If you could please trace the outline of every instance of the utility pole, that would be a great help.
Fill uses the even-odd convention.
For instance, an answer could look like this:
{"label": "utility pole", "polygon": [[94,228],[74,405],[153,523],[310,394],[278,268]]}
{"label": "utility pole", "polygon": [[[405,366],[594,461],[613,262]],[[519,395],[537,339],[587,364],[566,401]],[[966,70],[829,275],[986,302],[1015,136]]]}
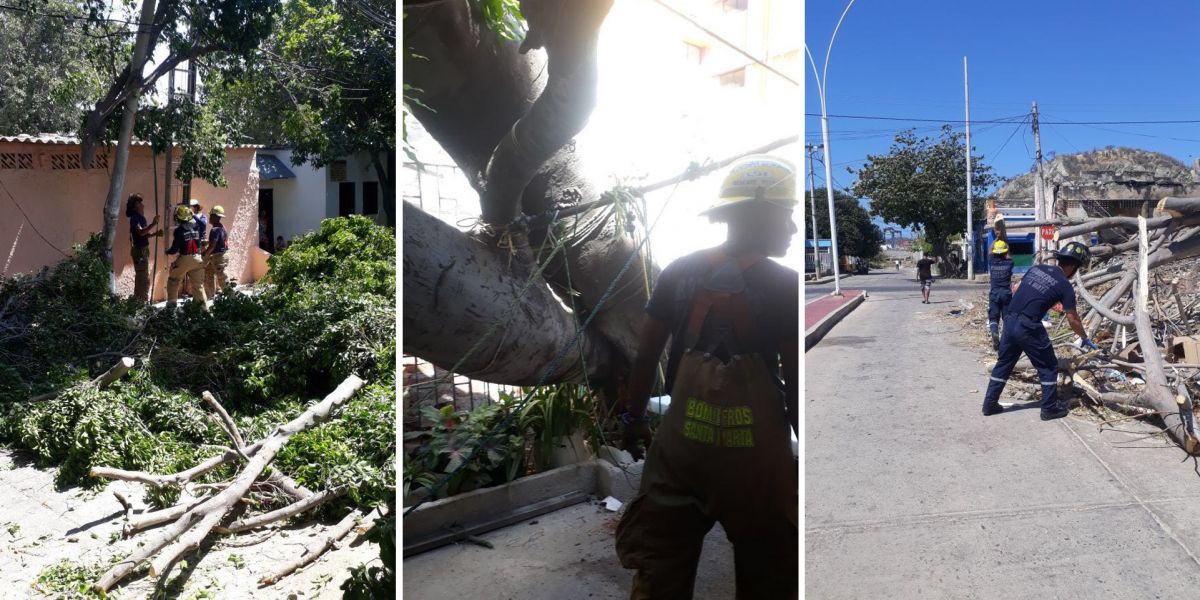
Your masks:
{"label": "utility pole", "polygon": [[[195,59],[188,59],[187,76],[187,92],[191,105],[195,106],[197,98],[196,80],[197,76],[197,67]],[[182,182],[182,197],[184,202],[188,202],[191,197],[191,178],[186,181]],[[189,24],[189,36],[194,44],[194,32]],[[189,123],[185,126],[194,127],[194,123]]]}
{"label": "utility pole", "polygon": [[967,59],[964,55],[964,88],[966,135],[966,190],[967,212],[967,231],[965,255],[967,263],[968,281],[974,281],[974,271],[973,254],[974,248],[973,225],[972,184],[970,128],[969,96]]}
{"label": "utility pole", "polygon": [[[1035,220],[1043,220],[1047,218],[1044,196],[1044,184],[1042,166],[1042,156],[1037,104],[1034,100],[1032,106],[1032,130],[1035,143],[1035,188],[1034,192],[1035,212]],[[1035,264],[1041,264],[1044,260],[1043,255],[1045,251],[1046,243],[1042,238],[1039,231],[1035,231],[1036,238],[1035,245],[1037,252],[1035,258]]]}
{"label": "utility pole", "polygon": [[809,169],[810,195],[810,221],[812,225],[812,231],[814,247],[814,272],[815,278],[819,279],[820,275],[819,252],[819,236],[817,226],[815,208],[815,173],[813,163],[815,150],[824,147],[819,144],[815,145],[811,144],[806,144],[806,149],[808,153]]}

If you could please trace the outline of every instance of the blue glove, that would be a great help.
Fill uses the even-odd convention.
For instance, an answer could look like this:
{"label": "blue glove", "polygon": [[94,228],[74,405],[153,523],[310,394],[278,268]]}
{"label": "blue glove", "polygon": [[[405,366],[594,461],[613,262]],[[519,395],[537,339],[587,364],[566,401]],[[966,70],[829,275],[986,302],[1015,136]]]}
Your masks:
{"label": "blue glove", "polygon": [[1082,343],[1082,347],[1092,350],[1100,350],[1099,346],[1089,339],[1085,339]]}

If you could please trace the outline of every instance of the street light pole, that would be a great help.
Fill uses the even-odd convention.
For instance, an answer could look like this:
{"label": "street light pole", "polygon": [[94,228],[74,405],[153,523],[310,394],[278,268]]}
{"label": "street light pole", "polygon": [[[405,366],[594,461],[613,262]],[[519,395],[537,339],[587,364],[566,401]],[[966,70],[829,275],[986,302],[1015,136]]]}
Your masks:
{"label": "street light pole", "polygon": [[805,43],[805,50],[814,74],[821,105],[821,118],[824,160],[824,166],[830,224],[832,259],[834,274],[834,290],[833,295],[841,296],[839,256],[837,244],[837,234],[832,173],[832,162],[831,158],[826,101],[827,83],[827,71],[833,44],[840,26],[855,0],[850,0],[840,17],[831,36],[825,57],[822,71],[818,75],[815,62],[811,52]]}
{"label": "street light pole", "polygon": [[814,249],[814,271],[815,279],[819,279],[820,275],[819,260],[819,237],[818,230],[815,218],[815,173],[813,167],[813,153],[821,145],[815,145],[807,144],[809,164],[810,195],[810,221],[812,226]]}
{"label": "street light pole", "polygon": [[971,156],[970,128],[969,96],[967,62],[968,57],[964,56],[964,87],[966,130],[966,189],[967,211],[967,241],[965,254],[967,259],[968,281],[974,281],[974,272],[973,253],[974,249],[973,226],[972,185]]}

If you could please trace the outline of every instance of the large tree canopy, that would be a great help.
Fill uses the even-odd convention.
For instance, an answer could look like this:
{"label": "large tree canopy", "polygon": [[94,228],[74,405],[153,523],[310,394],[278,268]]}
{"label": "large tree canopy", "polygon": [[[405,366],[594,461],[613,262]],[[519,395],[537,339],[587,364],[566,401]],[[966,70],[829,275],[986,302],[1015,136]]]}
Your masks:
{"label": "large tree canopy", "polygon": [[[840,253],[852,256],[869,259],[879,253],[884,238],[881,230],[872,220],[870,213],[860,205],[856,198],[844,192],[835,190],[835,213],[838,231],[837,242]],[[823,186],[815,191],[816,202],[814,217],[818,230],[818,234],[823,240],[830,237],[829,215],[826,190]],[[805,199],[805,206],[812,206],[811,201],[814,193],[808,192]]]}
{"label": "large tree canopy", "polygon": [[[912,129],[900,132],[886,155],[869,155],[865,165],[857,171],[858,179],[851,190],[855,196],[870,199],[872,214],[892,223],[921,229],[937,255],[946,256],[948,237],[966,232],[966,161],[964,135],[945,125],[937,138],[917,137]],[[974,198],[982,198],[997,181],[990,167],[984,163],[981,155],[972,154],[972,189]],[[974,203],[974,219],[981,219],[983,212],[982,201]]]}
{"label": "large tree canopy", "polygon": [[0,135],[73,132],[78,129],[83,110],[103,92],[104,86],[124,68],[124,61],[116,57],[120,54],[128,54],[130,38],[112,23],[100,22],[85,27],[86,11],[77,0],[47,0],[40,2],[22,0],[9,3],[12,7],[0,8]]}
{"label": "large tree canopy", "polygon": [[294,160],[320,167],[349,153],[368,152],[381,179],[388,222],[395,223],[395,36],[395,4],[386,0],[354,0],[346,3],[329,0],[294,0],[285,4],[278,23],[263,45],[233,67],[215,75],[209,86],[208,99],[223,121],[228,123],[248,141],[269,144],[284,144],[294,148]]}
{"label": "large tree canopy", "polygon": [[550,209],[597,200],[601,192],[585,175],[571,140],[584,128],[595,101],[597,81],[596,47],[600,26],[613,0],[580,0],[567,11],[559,1],[527,0],[519,4],[529,31],[521,42],[511,27],[511,10],[495,13],[491,5],[511,9],[513,2],[422,2],[404,6],[406,106],[460,167],[481,197],[482,225],[469,235],[444,225],[411,204],[404,204],[404,351],[478,379],[525,385],[535,383],[611,287],[614,292],[584,331],[579,344],[548,377],[545,382],[581,381],[585,373],[611,383],[619,380],[635,352],[637,329],[642,317],[648,273],[631,236],[617,230],[612,206],[555,221],[536,218]]}

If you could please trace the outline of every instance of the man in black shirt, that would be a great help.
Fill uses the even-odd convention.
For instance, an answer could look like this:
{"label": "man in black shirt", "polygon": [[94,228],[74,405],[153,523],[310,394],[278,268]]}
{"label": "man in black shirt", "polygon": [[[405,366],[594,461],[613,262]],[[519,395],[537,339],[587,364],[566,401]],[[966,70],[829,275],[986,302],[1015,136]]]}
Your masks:
{"label": "man in black shirt", "polygon": [[636,570],[631,598],[690,598],[703,540],[715,522],[720,521],[734,547],[738,598],[795,598],[798,594],[798,469],[790,447],[789,427],[798,432],[799,274],[764,257],[784,255],[797,228],[790,217],[796,203],[794,170],[788,162],[768,156],[751,156],[732,167],[716,203],[705,213],[713,220],[728,224],[728,238],[724,245],[692,254],[670,264],[660,275],[647,308],[621,420],[625,423],[625,448],[639,458],[638,442],[648,442],[651,434],[645,413],[658,362],[669,337],[671,343],[665,383],[673,399],[649,449],[638,495],[632,502],[617,529],[617,553],[624,567]]}
{"label": "man in black shirt", "polygon": [[141,194],[131,194],[127,200],[126,215],[130,221],[131,257],[135,271],[135,283],[133,297],[139,302],[143,303],[147,302],[150,289],[149,268],[149,237],[162,236],[162,231],[157,228],[160,219],[157,215],[148,224],[144,215],[144,202]]}
{"label": "man in black shirt", "polygon": [[922,295],[924,304],[928,304],[933,279],[931,267],[937,262],[936,257],[931,257],[927,256],[917,261],[918,277],[921,283]]}

